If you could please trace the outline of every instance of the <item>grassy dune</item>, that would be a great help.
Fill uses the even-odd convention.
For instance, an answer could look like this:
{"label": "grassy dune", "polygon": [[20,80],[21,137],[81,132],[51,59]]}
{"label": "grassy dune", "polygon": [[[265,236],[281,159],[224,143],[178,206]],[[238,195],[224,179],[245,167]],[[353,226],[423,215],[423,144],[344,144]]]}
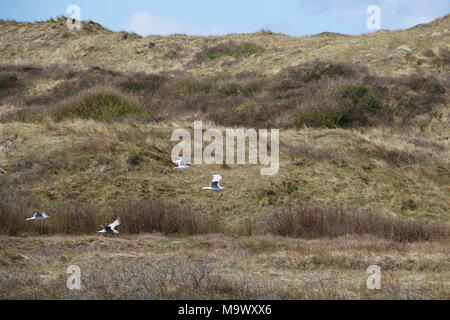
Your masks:
{"label": "grassy dune", "polygon": [[[31,24],[0,20],[0,279],[0,298],[50,298],[163,299],[167,298],[300,299],[449,299],[449,290],[450,152],[448,145],[450,130],[448,15],[429,24],[408,29],[351,36],[327,33],[300,39],[267,32],[219,37],[190,37],[182,35],[143,38],[133,34],[112,32],[93,22],[85,22],[82,32],[67,32],[63,18]],[[260,176],[260,165],[199,165],[181,173],[172,169],[170,134],[177,128],[192,128],[194,120],[202,120],[204,128],[280,128],[280,172],[275,176]],[[81,266],[83,274],[83,290],[72,292],[65,289],[66,268],[73,264]],[[381,291],[366,290],[367,267],[374,264],[382,267],[383,283]],[[123,220],[118,237],[106,238],[94,235],[99,226],[118,216]],[[221,172],[225,193],[203,192],[213,172]],[[43,225],[24,221],[36,210],[47,211],[52,217]]]}

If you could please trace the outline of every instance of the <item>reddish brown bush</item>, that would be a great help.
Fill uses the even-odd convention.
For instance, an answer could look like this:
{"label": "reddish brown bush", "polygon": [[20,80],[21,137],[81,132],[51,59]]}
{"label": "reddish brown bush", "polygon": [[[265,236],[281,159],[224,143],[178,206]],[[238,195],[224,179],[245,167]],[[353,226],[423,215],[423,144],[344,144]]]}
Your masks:
{"label": "reddish brown bush", "polygon": [[118,204],[113,211],[112,217],[120,217],[123,223],[120,227],[121,232],[132,234],[148,233],[179,234],[186,234],[190,235],[208,233],[213,233],[218,231],[218,223],[217,218],[208,213],[194,208],[189,205],[182,205],[172,202],[164,201],[160,199],[138,199],[134,200],[128,200]]}
{"label": "reddish brown bush", "polygon": [[438,239],[449,236],[449,228],[445,224],[421,222],[396,218],[389,218],[384,216],[338,208],[324,208],[304,205],[273,209],[268,215],[268,222],[269,231],[273,234],[288,237],[308,238],[312,239],[319,238],[332,238],[354,234],[359,235],[368,234],[396,241],[403,242],[429,241]]}

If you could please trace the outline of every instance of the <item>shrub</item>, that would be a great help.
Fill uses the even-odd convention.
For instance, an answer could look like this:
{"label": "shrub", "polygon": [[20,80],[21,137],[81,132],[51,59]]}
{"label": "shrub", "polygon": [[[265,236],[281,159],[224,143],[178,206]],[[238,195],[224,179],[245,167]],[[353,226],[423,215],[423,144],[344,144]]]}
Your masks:
{"label": "shrub", "polygon": [[90,203],[66,203],[53,209],[54,213],[48,221],[48,232],[52,234],[94,234],[98,229],[100,218],[99,216],[100,208]]}
{"label": "shrub", "polygon": [[123,223],[121,227],[122,232],[130,234],[150,233],[159,232],[167,235],[180,234],[191,235],[217,232],[218,228],[218,220],[210,214],[193,208],[189,205],[180,205],[173,202],[164,201],[160,199],[133,199],[121,202],[115,208],[113,212],[114,217],[118,216],[122,219]]}
{"label": "shrub", "polygon": [[247,42],[243,43],[236,43],[232,41],[228,42],[219,44],[212,47],[204,47],[201,51],[196,54],[195,58],[197,62],[202,63],[216,60],[227,56],[236,58],[245,57],[263,52],[265,50],[257,44]]}
{"label": "shrub", "polygon": [[449,236],[449,230],[447,226],[443,224],[419,222],[397,218],[390,218],[378,215],[367,213],[347,210],[340,208],[325,208],[302,205],[273,209],[268,215],[268,223],[269,229],[272,234],[288,237],[307,238],[313,239],[320,238],[333,238],[352,234],[359,235],[368,234],[383,238],[401,242],[429,241],[438,239]]}
{"label": "shrub", "polygon": [[288,78],[306,83],[319,80],[325,77],[331,78],[342,77],[346,78],[355,77],[356,75],[365,71],[364,69],[354,67],[344,63],[339,63],[327,62],[318,60],[314,60],[295,67],[290,67],[284,70],[281,74],[285,77],[287,76]]}
{"label": "shrub", "polygon": [[346,86],[340,90],[341,97],[349,102],[344,107],[341,115],[337,122],[337,126],[348,127],[357,124],[365,126],[370,124],[370,116],[381,110],[381,104],[377,98],[373,95],[367,87],[360,85],[353,86]]}
{"label": "shrub", "polygon": [[411,89],[415,91],[424,91],[430,95],[437,95],[444,94],[446,91],[445,87],[437,81],[433,79],[417,77],[414,77],[407,82],[407,86]]}
{"label": "shrub", "polygon": [[138,102],[131,98],[122,94],[118,91],[110,89],[95,89],[83,93],[73,99],[71,99],[51,112],[52,116],[58,121],[68,118],[77,118],[97,120],[99,121],[112,120],[136,116],[145,116],[147,114],[138,103]]}
{"label": "shrub", "polygon": [[5,72],[1,72],[0,75],[0,97],[8,94],[13,90],[20,87],[22,83],[15,73],[13,74]]}
{"label": "shrub", "polygon": [[312,127],[321,127],[334,128],[338,127],[341,120],[343,116],[343,112],[340,110],[322,108],[324,109],[304,113],[299,116],[298,126],[305,124]]}
{"label": "shrub", "polygon": [[26,218],[31,217],[33,212],[33,208],[36,208],[36,203],[30,195],[24,192],[7,190],[0,190],[0,233],[15,236],[19,235],[26,232],[32,232],[34,226],[27,221]]}
{"label": "shrub", "polygon": [[262,86],[263,86],[262,82],[258,81],[253,81],[255,82],[245,83],[246,84],[230,83],[226,84],[218,88],[217,91],[220,95],[225,97],[229,96],[233,96],[242,95],[247,97],[252,95],[260,90],[261,90]]}
{"label": "shrub", "polygon": [[380,103],[374,96],[367,87],[360,85],[356,85],[354,86],[347,86],[341,89],[341,93],[343,98],[347,98],[351,101],[352,105],[370,110],[376,110],[380,108]]}
{"label": "shrub", "polygon": [[215,85],[215,81],[212,79],[203,79],[199,80],[195,79],[197,80],[188,80],[182,83],[181,87],[178,92],[184,95],[185,95],[193,93],[198,93],[207,94],[213,91],[213,89]]}
{"label": "shrub", "polygon": [[[259,74],[255,72],[244,72],[234,75],[224,73],[209,77],[198,77],[182,72],[172,72],[173,77],[165,74],[121,73],[95,68],[85,71],[75,71],[59,69],[0,66],[0,74],[14,74],[26,84],[33,79],[52,76],[54,80],[63,80],[47,93],[39,96],[25,97],[21,90],[13,94],[20,108],[2,113],[0,121],[42,121],[46,115],[52,115],[58,120],[70,117],[104,120],[112,120],[132,116],[151,114],[153,121],[184,119],[201,116],[204,121],[211,120],[221,125],[262,127],[297,128],[305,125],[314,127],[345,128],[386,125],[418,126],[438,115],[436,107],[448,101],[447,82],[432,77],[414,76],[392,78],[372,76],[364,69],[346,64],[316,60],[282,70],[278,75],[272,76]],[[235,42],[226,42],[204,50],[200,57],[214,59],[221,55],[230,56],[244,56],[252,52],[251,45]],[[99,89],[88,90],[92,87],[110,85],[118,89]],[[130,97],[116,90],[128,91]],[[26,103],[27,107],[20,107],[21,101]]]}
{"label": "shrub", "polygon": [[167,80],[166,78],[160,75],[152,74],[143,74],[140,73],[129,76],[124,80],[119,81],[118,86],[122,89],[129,92],[138,92],[136,93],[143,92],[152,93],[158,90]]}

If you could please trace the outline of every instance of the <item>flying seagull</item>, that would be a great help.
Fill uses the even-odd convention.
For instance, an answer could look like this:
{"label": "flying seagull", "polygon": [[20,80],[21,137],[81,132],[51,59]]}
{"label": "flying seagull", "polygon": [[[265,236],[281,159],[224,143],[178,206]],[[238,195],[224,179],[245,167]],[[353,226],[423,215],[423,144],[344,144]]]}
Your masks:
{"label": "flying seagull", "polygon": [[221,181],[222,177],[220,174],[214,173],[213,172],[212,179],[212,180],[209,187],[203,187],[203,190],[218,191],[222,191],[226,188],[220,186],[219,182]]}
{"label": "flying seagull", "polygon": [[180,170],[185,170],[190,168],[190,167],[187,163],[185,156],[183,156],[178,159],[180,160],[175,160],[177,161],[173,162],[179,165],[173,169]]}
{"label": "flying seagull", "polygon": [[116,234],[120,233],[114,229],[121,224],[120,218],[117,218],[114,222],[106,226],[101,225],[102,229],[103,230],[97,231],[97,233],[108,234]]}
{"label": "flying seagull", "polygon": [[50,216],[46,213],[35,212],[33,215],[33,217],[25,219],[28,221],[38,221],[47,220],[49,217]]}

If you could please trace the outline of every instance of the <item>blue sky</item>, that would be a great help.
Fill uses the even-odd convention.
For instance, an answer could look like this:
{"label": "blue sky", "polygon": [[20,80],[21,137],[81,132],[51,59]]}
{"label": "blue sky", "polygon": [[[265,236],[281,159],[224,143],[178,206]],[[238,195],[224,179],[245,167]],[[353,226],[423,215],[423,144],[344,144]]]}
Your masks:
{"label": "blue sky", "polygon": [[200,35],[217,35],[231,33],[255,32],[261,29],[267,29],[296,36],[310,35],[326,31],[354,34],[372,32],[367,27],[366,22],[369,16],[366,11],[369,5],[378,5],[381,10],[381,29],[407,28],[417,24],[428,22],[436,18],[450,13],[450,0],[444,0],[247,0],[131,0],[123,1],[101,0],[0,0],[0,18],[27,21],[44,20],[62,15],[67,15],[66,10],[70,4],[80,6],[82,20],[93,20],[115,31],[124,30],[136,32],[142,35],[182,33]]}

